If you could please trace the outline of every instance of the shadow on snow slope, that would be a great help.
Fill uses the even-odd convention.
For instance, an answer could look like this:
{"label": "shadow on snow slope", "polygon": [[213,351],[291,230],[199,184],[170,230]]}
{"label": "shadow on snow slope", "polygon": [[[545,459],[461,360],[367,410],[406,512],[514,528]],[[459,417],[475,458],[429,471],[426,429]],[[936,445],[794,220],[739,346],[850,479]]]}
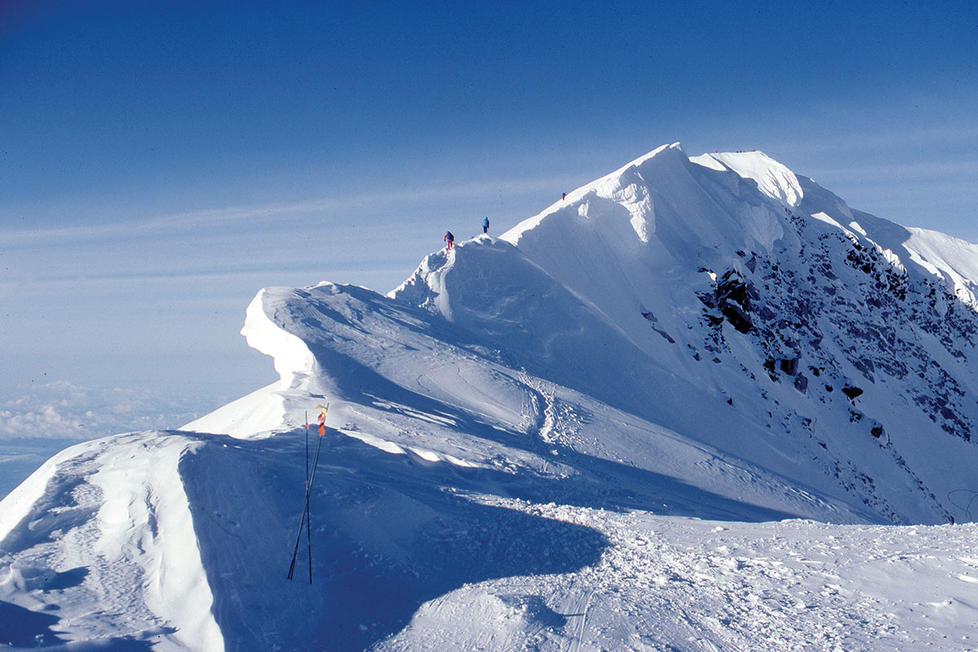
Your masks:
{"label": "shadow on snow slope", "polygon": [[330,430],[327,435],[311,502],[313,585],[308,584],[308,559],[304,532],[294,582],[286,579],[303,500],[304,472],[301,431],[258,442],[216,439],[183,460],[181,467],[204,563],[214,598],[214,613],[229,650],[294,649],[323,646],[336,650],[360,650],[402,629],[422,603],[468,583],[506,576],[569,572],[597,562],[606,543],[602,535],[587,528],[475,503],[441,485],[471,487],[503,482],[502,472],[460,471],[441,465],[427,467],[417,459],[387,454]]}
{"label": "shadow on snow slope", "polygon": [[[426,395],[410,371],[438,359],[448,364],[494,364],[481,342],[489,341],[499,348],[499,372],[503,375],[521,368],[533,375],[591,396],[607,405],[678,432],[708,432],[717,428],[715,410],[688,410],[686,397],[696,395],[704,404],[711,399],[680,379],[666,374],[639,351],[594,322],[585,330],[605,334],[595,338],[601,346],[576,348],[568,343],[574,335],[568,335],[560,346],[568,347],[555,356],[531,353],[544,348],[529,335],[510,336],[508,341],[497,335],[487,337],[420,308],[381,296],[366,288],[334,285],[310,290],[278,289],[277,304],[287,316],[276,315],[277,326],[300,338],[317,361],[318,372],[329,376],[333,396],[361,405],[372,405],[378,397],[419,411],[452,417],[456,431],[548,457],[553,446],[530,434],[500,431],[466,409]],[[680,513],[717,519],[766,520],[787,516],[771,511],[744,513],[744,503],[729,501],[722,503],[715,494],[696,495],[697,488],[652,472],[657,490],[673,484],[690,500],[688,509]],[[568,456],[559,461],[576,466],[576,460],[586,459],[588,468],[598,473],[604,460],[565,449]],[[722,412],[735,433],[747,429],[736,413]],[[378,356],[397,357],[398,364],[378,364]],[[522,352],[518,360],[508,359],[508,351]],[[695,509],[695,499],[706,499],[701,510]],[[603,483],[593,489],[602,491]]]}
{"label": "shadow on snow slope", "polygon": [[[766,508],[727,498],[668,476],[586,454],[553,442],[546,442],[535,436],[500,428],[486,423],[467,411],[400,386],[357,360],[337,351],[308,342],[320,365],[331,370],[345,391],[344,399],[362,405],[369,405],[379,398],[394,404],[407,405],[421,412],[446,416],[454,422],[453,429],[465,434],[554,460],[571,467],[580,474],[560,481],[537,479],[505,483],[512,495],[537,502],[550,502],[606,509],[641,509],[663,514],[690,516],[713,520],[765,521],[795,518],[799,515]],[[370,393],[357,392],[357,388],[370,388]],[[514,478],[509,473],[503,478]]]}
{"label": "shadow on snow slope", "polygon": [[60,620],[57,616],[36,612],[5,602],[0,602],[0,645],[7,646],[42,647],[65,642],[50,628]]}
{"label": "shadow on snow slope", "polygon": [[413,455],[392,455],[328,428],[311,501],[313,585],[308,584],[309,562],[303,533],[294,581],[286,579],[304,496],[303,430],[252,442],[216,436],[200,437],[206,444],[182,460],[181,469],[206,572],[214,598],[214,614],[229,649],[291,649],[319,645],[338,650],[361,650],[401,630],[423,603],[469,583],[500,577],[572,572],[597,562],[608,542],[595,530],[475,502],[466,495],[483,493],[612,509],[641,508],[722,519],[726,513],[771,520],[785,515],[736,503],[656,474],[562,450],[563,462],[584,468],[582,475],[558,479],[427,462]]}
{"label": "shadow on snow slope", "polygon": [[[109,650],[123,652],[133,652],[153,649],[150,641],[139,641],[126,637],[87,642],[77,642],[71,643],[62,638],[52,629],[60,620],[58,616],[29,610],[6,602],[0,602],[0,645],[10,649],[32,649],[65,650],[73,652],[93,652],[99,650]],[[44,587],[53,590],[59,588],[56,582]]]}

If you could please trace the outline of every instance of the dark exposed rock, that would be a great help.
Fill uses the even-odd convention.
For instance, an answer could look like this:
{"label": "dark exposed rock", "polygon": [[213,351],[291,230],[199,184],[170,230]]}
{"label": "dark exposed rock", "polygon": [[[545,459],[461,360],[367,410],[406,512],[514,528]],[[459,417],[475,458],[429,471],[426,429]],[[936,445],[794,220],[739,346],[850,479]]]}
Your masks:
{"label": "dark exposed rock", "polygon": [[803,374],[799,374],[795,379],[794,386],[799,392],[804,393],[807,391],[808,381],[807,377]]}
{"label": "dark exposed rock", "polygon": [[847,386],[849,385],[843,387],[841,391],[851,400],[853,400],[865,392],[860,387],[852,386]]}
{"label": "dark exposed rock", "polygon": [[797,357],[792,359],[784,359],[780,360],[780,365],[781,371],[790,376],[793,376],[797,373],[799,360]]}

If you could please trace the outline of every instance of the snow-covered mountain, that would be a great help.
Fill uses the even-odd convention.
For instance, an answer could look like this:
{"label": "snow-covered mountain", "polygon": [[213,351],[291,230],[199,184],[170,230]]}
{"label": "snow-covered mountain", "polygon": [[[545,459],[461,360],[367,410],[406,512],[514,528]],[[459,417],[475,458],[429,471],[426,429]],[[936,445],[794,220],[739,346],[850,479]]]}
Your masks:
{"label": "snow-covered mountain", "polygon": [[[0,640],[21,646],[73,642],[197,649],[729,649],[975,647],[978,560],[968,553],[978,534],[973,522],[978,494],[978,446],[970,434],[977,421],[978,246],[852,210],[842,199],[757,151],[689,157],[673,144],[658,149],[569,195],[498,238],[483,234],[427,256],[405,283],[385,296],[364,288],[326,283],[303,289],[266,288],[250,304],[243,332],[251,346],[273,357],[280,380],[175,431],[121,435],[75,446],[52,458],[0,504],[0,625]],[[298,582],[285,580],[304,498],[306,416],[328,399],[331,405],[313,492],[311,551],[300,547]]]}

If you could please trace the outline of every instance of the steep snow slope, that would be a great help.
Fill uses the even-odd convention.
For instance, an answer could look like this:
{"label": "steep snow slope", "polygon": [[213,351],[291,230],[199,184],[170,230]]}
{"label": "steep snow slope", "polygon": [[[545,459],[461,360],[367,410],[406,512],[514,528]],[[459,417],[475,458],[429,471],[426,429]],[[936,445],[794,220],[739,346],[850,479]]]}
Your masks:
{"label": "steep snow slope", "polygon": [[[973,521],[978,487],[975,441],[975,246],[851,210],[841,199],[758,152],[687,157],[678,145],[661,147],[567,197],[498,238],[481,235],[425,257],[413,275],[387,296],[359,287],[324,283],[304,289],[266,288],[250,304],[243,333],[251,346],[274,357],[280,380],[174,432],[123,435],[65,450],[0,503],[0,626],[0,641],[21,645],[75,641],[204,649],[439,649],[464,648],[815,649],[968,648],[978,597],[973,525],[897,528],[870,524]],[[284,581],[304,495],[304,420],[326,399],[332,404],[313,497],[312,562],[302,544],[297,582]]]}
{"label": "steep snow slope", "polygon": [[88,640],[122,647],[138,640],[152,640],[158,649],[223,649],[223,638],[211,614],[212,596],[199,556],[196,532],[177,468],[182,455],[198,445],[186,436],[161,437],[153,433],[137,433],[78,444],[54,456],[0,503],[0,540],[6,560],[0,575],[0,642],[33,647]]}
{"label": "steep snow slope", "polygon": [[[503,235],[558,282],[568,288],[662,367],[697,387],[701,411],[725,423],[721,434],[714,424],[693,424],[689,417],[666,415],[660,378],[645,384],[629,381],[611,392],[648,404],[645,409],[626,409],[789,476],[822,485],[806,474],[813,467],[887,520],[929,522],[968,518],[948,496],[956,491],[974,491],[975,446],[970,441],[978,406],[972,398],[975,386],[974,337],[978,326],[973,299],[974,246],[917,234],[864,213],[853,213],[841,199],[760,153],[709,155],[689,160],[676,145],[660,149],[579,190]],[[763,453],[772,434],[780,440],[768,456]],[[803,451],[793,459],[780,459],[793,450]],[[716,395],[732,409],[719,408]],[[753,423],[741,428],[737,416]]]}
{"label": "steep snow slope", "polygon": [[[67,451],[27,484],[48,488],[27,519],[4,539],[4,573],[0,577],[0,639],[22,648],[85,642],[110,649],[439,649],[759,649],[968,649],[974,647],[978,561],[970,551],[978,531],[974,525],[905,528],[829,525],[806,521],[747,523],[740,519],[777,519],[778,514],[728,501],[628,466],[587,460],[584,477],[534,474],[512,466],[468,467],[405,448],[396,453],[330,427],[312,501],[312,584],[307,583],[308,559],[303,540],[296,581],[285,579],[303,492],[303,430],[253,440],[172,432],[119,436]],[[173,454],[181,450],[179,480],[171,477]],[[189,505],[194,532],[187,534],[181,522]],[[570,469],[579,460],[558,446]],[[165,489],[171,497],[160,501],[149,492]],[[712,515],[724,520],[703,520],[680,514]]]}

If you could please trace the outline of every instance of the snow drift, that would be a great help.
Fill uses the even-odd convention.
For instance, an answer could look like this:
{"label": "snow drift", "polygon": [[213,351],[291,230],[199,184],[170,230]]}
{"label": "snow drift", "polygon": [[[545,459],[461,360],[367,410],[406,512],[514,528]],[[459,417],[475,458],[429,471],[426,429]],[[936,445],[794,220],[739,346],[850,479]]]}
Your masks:
{"label": "snow drift", "polygon": [[[249,306],[244,332],[251,346],[273,357],[281,380],[175,431],[122,435],[78,446],[57,455],[0,504],[0,624],[0,640],[17,645],[81,642],[205,649],[301,648],[362,649],[633,647],[639,649],[789,648],[807,644],[856,648],[966,645],[978,595],[978,562],[960,551],[976,535],[972,522],[978,489],[975,420],[978,247],[940,234],[903,227],[863,212],[758,151],[688,157],[677,144],[664,146],[575,192],[497,238],[483,234],[428,256],[402,285],[388,294],[327,282],[303,289],[266,287]],[[332,405],[313,497],[312,557],[300,556],[299,579],[308,563],[313,583],[284,581],[303,497],[305,416],[328,398]],[[915,596],[900,588],[900,577],[922,588]]]}

